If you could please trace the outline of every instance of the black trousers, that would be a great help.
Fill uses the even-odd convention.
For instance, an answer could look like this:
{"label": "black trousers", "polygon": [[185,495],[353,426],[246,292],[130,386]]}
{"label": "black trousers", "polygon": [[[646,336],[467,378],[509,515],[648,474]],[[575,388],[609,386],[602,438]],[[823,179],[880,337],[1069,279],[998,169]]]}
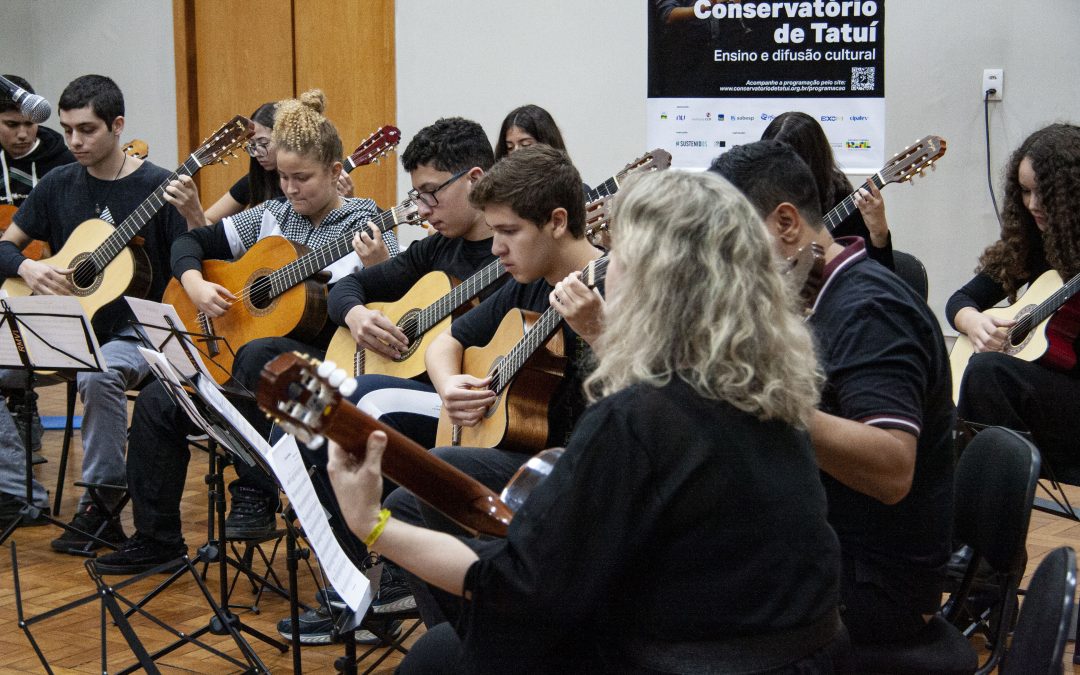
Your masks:
{"label": "black trousers", "polygon": [[[183,543],[180,515],[180,507],[190,455],[186,436],[199,431],[184,411],[174,404],[161,382],[154,381],[140,392],[135,403],[128,440],[127,474],[135,527],[138,532],[159,541],[173,543]],[[240,349],[234,362],[233,377],[243,386],[255,392],[263,365],[285,351],[298,350],[320,357],[324,354],[301,342],[287,338],[266,338],[253,341]],[[235,484],[257,489],[269,498],[277,498],[276,482],[260,468],[238,461],[235,465],[238,478]],[[264,437],[269,437],[272,424],[252,400],[234,400],[238,409]]]}
{"label": "black trousers", "polygon": [[1080,480],[1080,454],[1076,450],[1077,422],[1080,418],[1080,378],[1004,354],[995,352],[974,354],[965,371],[958,408],[958,417],[970,422],[1000,426],[1031,433],[1045,464],[1052,466],[1058,477],[1071,483]]}

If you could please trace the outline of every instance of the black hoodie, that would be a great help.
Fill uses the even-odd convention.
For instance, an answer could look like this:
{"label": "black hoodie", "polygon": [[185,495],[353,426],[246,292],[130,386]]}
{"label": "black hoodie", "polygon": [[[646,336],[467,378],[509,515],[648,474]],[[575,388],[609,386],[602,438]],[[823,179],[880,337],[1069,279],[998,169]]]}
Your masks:
{"label": "black hoodie", "polygon": [[75,161],[74,157],[67,148],[61,134],[44,126],[39,126],[36,146],[28,155],[15,159],[0,149],[0,196],[0,203],[19,206],[39,180],[52,169]]}

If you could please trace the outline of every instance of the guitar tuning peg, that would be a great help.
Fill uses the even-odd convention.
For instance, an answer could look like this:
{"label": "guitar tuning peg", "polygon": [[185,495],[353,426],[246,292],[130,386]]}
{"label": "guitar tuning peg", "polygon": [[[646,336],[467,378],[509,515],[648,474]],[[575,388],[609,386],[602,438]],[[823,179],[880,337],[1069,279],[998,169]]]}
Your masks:
{"label": "guitar tuning peg", "polygon": [[339,368],[333,371],[328,378],[328,384],[333,388],[339,388],[347,378],[347,373]]}
{"label": "guitar tuning peg", "polygon": [[349,398],[355,391],[357,387],[357,382],[355,378],[348,378],[337,388],[342,397]]}
{"label": "guitar tuning peg", "polygon": [[324,436],[320,434],[316,434],[312,436],[305,442],[309,449],[316,450],[322,447],[327,442]]}
{"label": "guitar tuning peg", "polygon": [[337,367],[336,363],[332,361],[322,361],[317,368],[317,375],[321,378],[328,379]]}

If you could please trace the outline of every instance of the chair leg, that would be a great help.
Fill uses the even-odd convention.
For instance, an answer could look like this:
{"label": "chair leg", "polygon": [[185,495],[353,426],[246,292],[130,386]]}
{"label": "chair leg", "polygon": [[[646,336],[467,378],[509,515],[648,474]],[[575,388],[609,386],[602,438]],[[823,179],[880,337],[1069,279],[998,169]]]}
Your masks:
{"label": "chair leg", "polygon": [[67,399],[66,420],[59,464],[56,491],[54,499],[53,516],[59,516],[64,484],[66,480],[67,465],[74,428],[74,417],[77,392],[77,382],[73,379],[67,383]]}

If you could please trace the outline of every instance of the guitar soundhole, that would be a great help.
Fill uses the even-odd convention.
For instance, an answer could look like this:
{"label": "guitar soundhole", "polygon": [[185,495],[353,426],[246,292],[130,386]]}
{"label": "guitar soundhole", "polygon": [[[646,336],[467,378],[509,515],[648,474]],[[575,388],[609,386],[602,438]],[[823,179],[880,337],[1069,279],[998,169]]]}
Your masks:
{"label": "guitar soundhole", "polygon": [[485,418],[491,418],[496,411],[505,392],[505,389],[501,387],[501,372],[500,367],[505,357],[499,357],[487,373],[492,379],[488,386],[492,391],[496,392],[496,399],[488,409],[485,414]]}
{"label": "guitar soundhole", "polygon": [[396,325],[404,332],[409,342],[408,349],[393,361],[400,362],[407,360],[418,350],[424,336],[418,335],[419,329],[419,310],[414,309],[407,312],[399,321]]}
{"label": "guitar soundhole", "polygon": [[[1010,332],[1008,342],[1004,352],[1010,355],[1015,355],[1024,349],[1033,336],[1033,326],[1029,326],[1025,330]],[[1017,312],[1016,319],[1018,324],[1022,322],[1026,324],[1025,318],[1032,313],[1036,306],[1030,305]]]}
{"label": "guitar soundhole", "polygon": [[276,298],[273,294],[272,282],[269,276],[270,270],[261,270],[251,277],[252,281],[246,285],[244,293],[245,301],[249,311],[255,316],[264,316],[271,310]]}
{"label": "guitar soundhole", "polygon": [[75,288],[74,295],[82,297],[93,293],[101,286],[102,278],[97,267],[90,258],[91,253],[83,253],[78,255],[72,260],[70,265],[73,270],[71,280]]}

